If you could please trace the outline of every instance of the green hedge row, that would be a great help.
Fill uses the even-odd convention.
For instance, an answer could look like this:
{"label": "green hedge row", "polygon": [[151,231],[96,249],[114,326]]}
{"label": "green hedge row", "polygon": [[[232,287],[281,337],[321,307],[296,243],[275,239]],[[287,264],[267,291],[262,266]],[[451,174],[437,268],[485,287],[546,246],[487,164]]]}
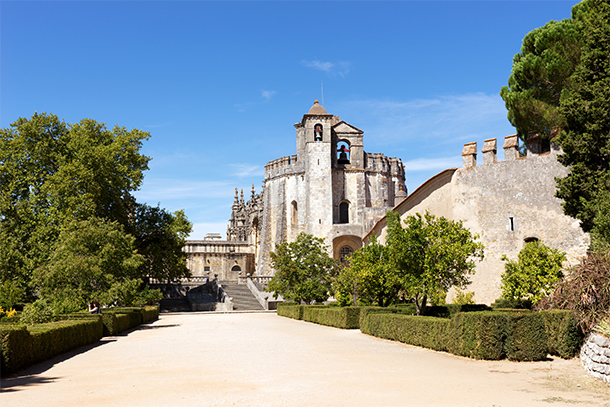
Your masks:
{"label": "green hedge row", "polygon": [[8,374],[27,366],[36,363],[52,358],[60,354],[82,346],[94,343],[100,340],[103,334],[103,327],[101,317],[76,320],[67,320],[35,325],[27,327],[21,324],[0,324],[0,338],[2,351],[1,366],[2,374]]}
{"label": "green hedge row", "polygon": [[[549,353],[566,358],[574,357],[579,351],[582,340],[582,335],[569,311],[547,311],[536,313],[524,311],[507,310],[503,312],[491,311],[476,311],[489,308],[485,306],[455,306],[429,307],[432,314],[446,316],[442,318],[427,316],[413,316],[414,310],[410,305],[384,308],[378,307],[332,307],[308,306],[288,303],[278,305],[278,315],[346,329],[360,328],[362,332],[375,336],[477,359],[496,360],[506,358],[517,361],[544,360]],[[474,312],[455,312],[459,310]],[[451,319],[446,317],[452,315]]]}
{"label": "green hedge row", "polygon": [[92,315],[87,312],[61,315],[59,321],[46,324],[40,324],[28,326],[22,324],[0,323],[0,331],[2,363],[2,374],[8,374],[29,365],[43,361],[60,354],[88,344],[95,343],[103,336],[113,336],[144,323],[158,319],[159,313],[158,306],[115,308],[103,309],[102,314]]}

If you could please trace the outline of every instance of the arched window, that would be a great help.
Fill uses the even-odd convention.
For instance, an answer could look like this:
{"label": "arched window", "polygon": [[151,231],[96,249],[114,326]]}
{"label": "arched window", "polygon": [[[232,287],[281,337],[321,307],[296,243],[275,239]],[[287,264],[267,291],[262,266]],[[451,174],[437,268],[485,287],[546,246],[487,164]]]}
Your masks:
{"label": "arched window", "polygon": [[339,204],[339,223],[349,223],[349,203],[344,201]]}
{"label": "arched window", "polygon": [[319,123],[314,126],[314,141],[322,141],[323,139],[323,128],[322,124],[319,124]]}
{"label": "arched window", "polygon": [[297,203],[296,201],[292,201],[292,212],[291,223],[292,225],[296,225],[298,222],[298,210]]}
{"label": "arched window", "polygon": [[535,242],[539,240],[537,237],[526,237],[524,240],[524,241],[526,244],[531,242]]}
{"label": "arched window", "polygon": [[350,162],[350,144],[344,141],[342,141],[337,144],[337,163],[340,164],[349,164]]}
{"label": "arched window", "polygon": [[349,263],[349,258],[352,254],[353,253],[353,249],[349,246],[344,246],[342,247],[341,247],[339,255],[340,255],[340,261],[343,265],[347,266]]}
{"label": "arched window", "polygon": [[236,272],[240,272],[241,270],[240,266],[236,265],[232,267],[231,271]]}

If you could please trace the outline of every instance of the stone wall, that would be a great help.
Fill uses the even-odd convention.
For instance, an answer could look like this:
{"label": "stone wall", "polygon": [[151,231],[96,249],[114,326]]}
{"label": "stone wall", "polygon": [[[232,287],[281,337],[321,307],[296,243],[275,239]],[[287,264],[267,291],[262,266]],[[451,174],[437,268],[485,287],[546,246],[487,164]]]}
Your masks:
{"label": "stone wall", "polygon": [[[498,162],[495,152],[496,139],[486,140],[483,148],[484,164],[476,166],[477,143],[466,144],[463,152],[464,168],[445,170],[423,184],[394,209],[404,218],[428,210],[434,215],[463,221],[464,226],[480,236],[480,240],[485,246],[485,259],[477,265],[475,274],[467,291],[474,291],[476,301],[480,303],[490,303],[501,296],[501,278],[505,262],[501,260],[503,254],[514,261],[527,240],[538,239],[551,247],[567,253],[567,266],[576,264],[585,256],[589,243],[589,237],[581,229],[577,220],[564,215],[560,200],[555,197],[556,183],[555,178],[565,176],[568,170],[557,161],[558,149],[542,154],[531,154],[526,157],[520,157],[514,153],[516,136],[509,136],[506,143],[505,161]],[[386,225],[383,219],[372,229],[385,241]],[[449,301],[454,297],[450,292]]]}
{"label": "stone wall", "polygon": [[581,349],[580,356],[581,363],[589,375],[605,382],[610,382],[610,339],[598,333],[591,333],[585,341]]}

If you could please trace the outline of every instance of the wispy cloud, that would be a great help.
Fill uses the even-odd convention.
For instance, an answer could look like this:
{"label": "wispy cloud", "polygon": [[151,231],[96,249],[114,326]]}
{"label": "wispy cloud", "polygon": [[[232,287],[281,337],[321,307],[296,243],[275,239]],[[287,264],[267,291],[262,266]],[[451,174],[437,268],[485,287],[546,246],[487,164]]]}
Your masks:
{"label": "wispy cloud", "polygon": [[314,60],[304,60],[300,62],[305,67],[321,71],[326,73],[330,76],[336,76],[345,77],[349,73],[351,65],[350,62],[344,61],[335,62]]}
{"label": "wispy cloud", "polygon": [[235,169],[234,175],[241,178],[245,177],[249,177],[253,176],[262,177],[264,176],[264,169],[261,165],[243,164],[232,164],[229,166]]}
{"label": "wispy cloud", "polygon": [[176,200],[191,199],[230,198],[234,195],[234,185],[229,181],[198,181],[168,178],[156,178],[152,179],[146,179],[141,189],[134,194],[139,201],[144,201],[150,203],[163,202]]}
{"label": "wispy cloud", "polygon": [[276,93],[276,91],[272,90],[262,90],[261,92],[261,96],[267,101],[271,99]]}

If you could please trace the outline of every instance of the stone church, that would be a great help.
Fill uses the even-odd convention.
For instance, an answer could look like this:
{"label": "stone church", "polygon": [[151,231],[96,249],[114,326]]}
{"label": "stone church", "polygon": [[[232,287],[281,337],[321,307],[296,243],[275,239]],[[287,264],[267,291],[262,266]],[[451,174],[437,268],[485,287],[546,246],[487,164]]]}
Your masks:
{"label": "stone church", "polygon": [[247,274],[262,276],[273,275],[269,253],[275,249],[275,245],[285,240],[292,241],[302,232],[323,238],[333,257],[341,260],[362,246],[362,238],[385,213],[406,198],[405,171],[401,159],[364,151],[364,131],[330,114],[317,101],[296,125],[296,154],[281,157],[266,164],[262,193],[256,194],[253,186],[249,199],[245,202],[243,191],[238,195],[237,189],[225,241],[213,238],[188,241],[184,251],[190,254],[187,265],[195,277],[218,273],[220,280],[234,280]]}

